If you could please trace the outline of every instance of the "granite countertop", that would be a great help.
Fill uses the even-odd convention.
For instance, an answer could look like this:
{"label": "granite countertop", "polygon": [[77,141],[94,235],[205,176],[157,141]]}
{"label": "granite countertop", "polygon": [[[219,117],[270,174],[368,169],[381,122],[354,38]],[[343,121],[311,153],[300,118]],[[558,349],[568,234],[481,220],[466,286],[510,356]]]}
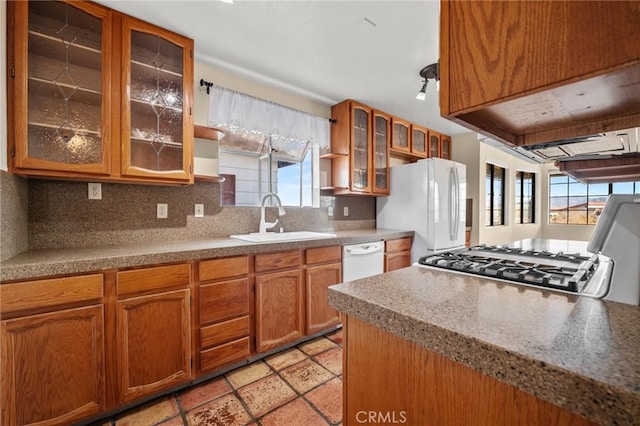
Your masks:
{"label": "granite countertop", "polygon": [[26,251],[0,263],[0,282],[12,281],[59,275],[84,273],[112,269],[228,256],[271,252],[292,249],[317,247],[391,239],[413,236],[413,231],[388,230],[384,229],[361,229],[344,231],[327,231],[337,236],[332,238],[271,243],[253,243],[231,238],[221,238],[159,243],[148,243],[88,248],[78,248],[35,250]]}
{"label": "granite countertop", "polygon": [[485,278],[414,266],[387,273],[329,287],[329,303],[340,311],[362,320],[497,379],[515,386],[540,398],[578,413],[593,421],[606,424],[638,424],[640,417],[640,307],[505,283]]}

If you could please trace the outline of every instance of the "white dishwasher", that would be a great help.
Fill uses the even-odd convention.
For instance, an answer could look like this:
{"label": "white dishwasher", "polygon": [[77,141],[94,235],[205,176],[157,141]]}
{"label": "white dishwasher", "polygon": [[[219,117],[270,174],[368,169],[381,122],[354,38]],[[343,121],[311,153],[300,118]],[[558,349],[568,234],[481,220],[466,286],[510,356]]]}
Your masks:
{"label": "white dishwasher", "polygon": [[342,260],[343,272],[343,282],[350,281],[374,275],[383,273],[384,269],[384,243],[381,241],[377,242],[371,242],[347,245],[343,246]]}

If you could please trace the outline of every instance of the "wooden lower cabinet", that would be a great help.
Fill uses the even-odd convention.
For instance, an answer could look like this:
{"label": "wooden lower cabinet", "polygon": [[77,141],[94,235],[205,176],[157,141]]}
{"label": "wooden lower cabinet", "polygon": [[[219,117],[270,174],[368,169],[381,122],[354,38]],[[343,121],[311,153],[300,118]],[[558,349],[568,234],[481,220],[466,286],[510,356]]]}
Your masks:
{"label": "wooden lower cabinet", "polygon": [[0,323],[1,359],[0,369],[2,373],[0,392],[2,396],[2,424],[8,426],[36,423],[40,425],[67,424],[105,411],[105,381],[103,308],[100,304],[5,320]]}
{"label": "wooden lower cabinet", "polygon": [[199,274],[199,305],[198,372],[201,373],[213,371],[223,366],[249,357],[251,352],[250,329],[250,291],[248,274],[249,268],[249,256],[238,256],[228,258],[215,259],[203,261],[198,264]]}
{"label": "wooden lower cabinet", "polygon": [[466,425],[490,426],[507,425],[573,426],[594,424],[585,418],[558,406],[542,400],[513,386],[497,380],[358,319],[347,315],[344,326],[343,425],[348,426],[366,423],[403,424],[415,426]]}
{"label": "wooden lower cabinet", "polygon": [[406,267],[411,266],[411,256],[412,238],[410,237],[403,238],[385,241],[384,271],[389,272]]}
{"label": "wooden lower cabinet", "polygon": [[303,298],[302,273],[300,269],[255,275],[256,299],[255,305],[256,315],[256,351],[261,352],[278,347],[304,336]]}
{"label": "wooden lower cabinet", "polygon": [[190,299],[190,289],[183,289],[144,296],[128,298],[117,302],[117,366],[119,386],[119,403],[126,403],[178,385],[191,379]]}
{"label": "wooden lower cabinet", "polygon": [[309,249],[306,250],[306,261],[307,265],[305,275],[306,294],[305,298],[306,304],[306,323],[305,328],[306,334],[313,334],[328,328],[340,324],[340,318],[338,312],[328,305],[328,287],[342,282],[342,272],[341,257],[342,251],[340,246],[334,246]]}

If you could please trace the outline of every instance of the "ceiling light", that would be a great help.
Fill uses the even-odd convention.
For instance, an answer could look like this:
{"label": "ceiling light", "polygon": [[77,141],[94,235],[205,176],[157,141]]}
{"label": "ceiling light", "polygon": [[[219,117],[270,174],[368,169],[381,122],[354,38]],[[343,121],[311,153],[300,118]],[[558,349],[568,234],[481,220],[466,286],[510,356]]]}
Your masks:
{"label": "ceiling light", "polygon": [[434,79],[436,82],[436,88],[439,92],[439,62],[437,62],[426,66],[419,71],[419,75],[423,78],[423,85],[420,91],[416,96],[416,99],[423,100],[423,102],[426,98],[426,90],[429,79]]}
{"label": "ceiling light", "polygon": [[220,0],[221,2],[230,4],[234,4],[234,0]]}
{"label": "ceiling light", "polygon": [[416,96],[416,99],[423,101],[426,99],[426,91],[428,83],[426,79],[425,79],[423,83],[422,87]]}

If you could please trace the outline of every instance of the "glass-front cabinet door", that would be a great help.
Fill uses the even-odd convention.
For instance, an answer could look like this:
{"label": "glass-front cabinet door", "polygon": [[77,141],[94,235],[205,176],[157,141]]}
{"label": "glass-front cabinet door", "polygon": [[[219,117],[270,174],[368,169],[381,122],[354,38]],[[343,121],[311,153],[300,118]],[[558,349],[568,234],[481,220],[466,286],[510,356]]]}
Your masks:
{"label": "glass-front cabinet door", "polygon": [[440,133],[433,131],[429,130],[429,157],[432,158],[439,157],[440,155],[440,137],[441,137]]}
{"label": "glass-front cabinet door", "polygon": [[352,191],[368,192],[371,190],[370,165],[370,153],[371,117],[371,108],[353,102],[351,110],[352,115],[351,120],[352,125],[351,132],[351,181],[350,186]]}
{"label": "glass-front cabinet door", "polygon": [[372,129],[373,139],[373,149],[372,153],[373,157],[373,171],[372,192],[379,194],[389,194],[390,187],[389,184],[389,146],[391,122],[390,116],[382,112],[373,110],[373,125]]}
{"label": "glass-front cabinet door", "polygon": [[440,154],[441,158],[451,160],[451,141],[450,137],[445,135],[441,135],[440,146]]}
{"label": "glass-front cabinet door", "polygon": [[428,154],[427,147],[427,143],[428,131],[426,128],[416,125],[411,124],[411,153],[417,156],[421,157],[426,158]]}
{"label": "glass-front cabinet door", "polygon": [[96,4],[87,2],[29,1],[9,1],[7,5],[13,31],[9,33],[8,54],[8,71],[13,77],[9,84],[9,98],[12,106],[9,110],[11,159],[14,172],[57,176],[108,175],[110,167],[111,117],[110,99],[111,34],[112,12]]}
{"label": "glass-front cabinet door", "polygon": [[122,175],[183,181],[193,181],[192,167],[193,123],[191,112],[193,84],[193,42],[189,39],[132,18],[126,17],[123,24],[123,45],[122,144]]}
{"label": "glass-front cabinet door", "polygon": [[404,120],[400,119],[396,117],[392,117],[391,122],[392,131],[390,144],[391,148],[397,150],[406,152],[410,152],[410,123]]}

